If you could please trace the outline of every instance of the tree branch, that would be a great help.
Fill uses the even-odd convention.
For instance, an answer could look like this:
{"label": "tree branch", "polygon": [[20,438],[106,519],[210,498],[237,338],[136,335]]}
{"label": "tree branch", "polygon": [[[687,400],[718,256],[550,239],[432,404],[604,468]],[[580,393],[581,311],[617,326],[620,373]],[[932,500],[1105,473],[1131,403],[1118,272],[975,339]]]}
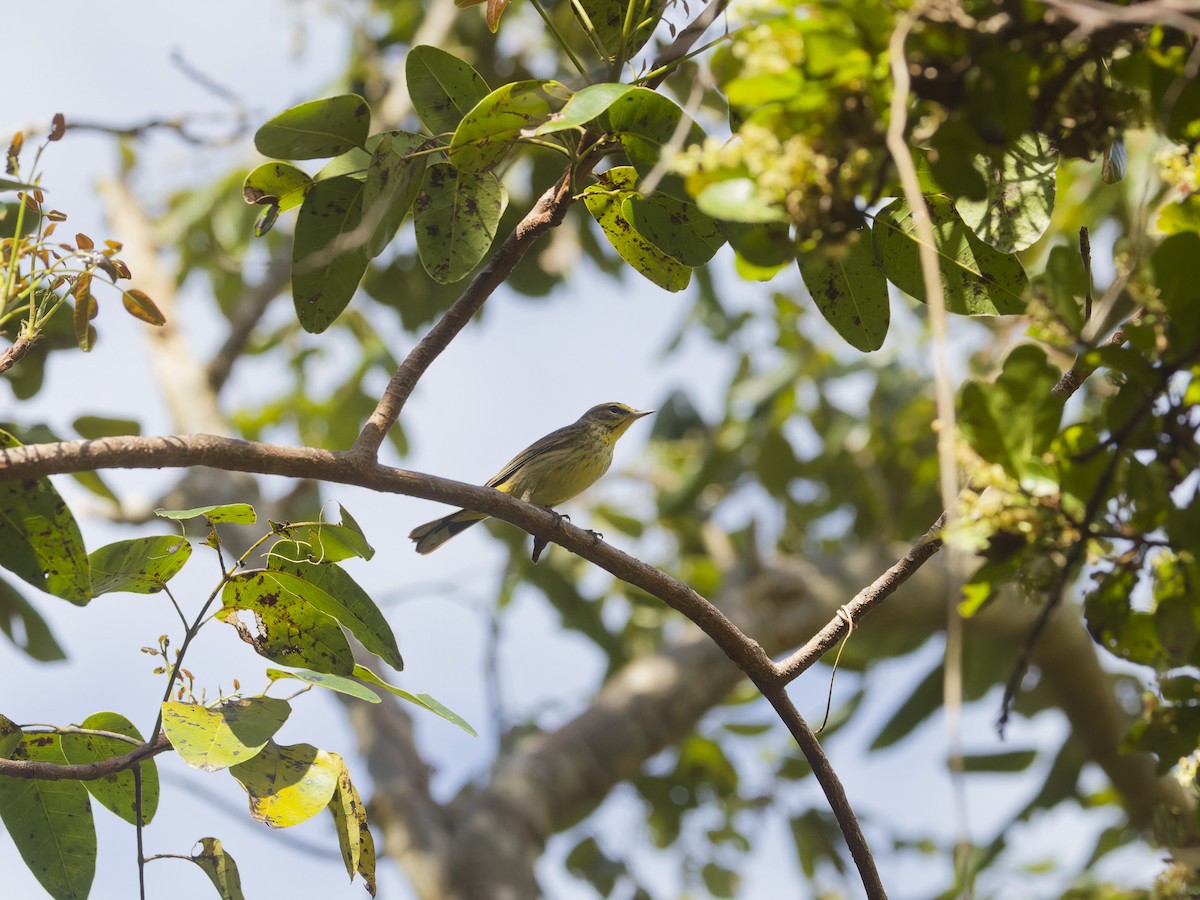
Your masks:
{"label": "tree branch", "polygon": [[[120,437],[15,447],[0,451],[0,479],[112,468],[149,468],[205,466],[228,470],[306,478],[355,485],[387,493],[398,493],[470,508],[514,524],[545,540],[551,540],[674,608],[700,627],[764,694],[781,686],[774,663],[758,643],[742,633],[721,611],[687,585],[597,539],[593,533],[571,525],[555,513],[524,502],[499,491],[381,465],[366,455],[273,445],[209,435],[184,435],[164,437]],[[844,818],[845,804],[833,797],[829,800],[852,847],[859,827],[852,817]],[[813,768],[823,770],[822,784],[837,784],[837,776],[822,755],[810,755],[812,747],[800,744]],[[879,880],[872,861],[861,874],[867,887]]]}
{"label": "tree branch", "polygon": [[60,764],[35,760],[27,760],[0,758],[0,776],[23,779],[53,781],[66,780],[91,781],[110,777],[135,766],[140,762],[173,748],[164,734],[152,743],[145,743],[128,753],[91,763],[79,764]]}

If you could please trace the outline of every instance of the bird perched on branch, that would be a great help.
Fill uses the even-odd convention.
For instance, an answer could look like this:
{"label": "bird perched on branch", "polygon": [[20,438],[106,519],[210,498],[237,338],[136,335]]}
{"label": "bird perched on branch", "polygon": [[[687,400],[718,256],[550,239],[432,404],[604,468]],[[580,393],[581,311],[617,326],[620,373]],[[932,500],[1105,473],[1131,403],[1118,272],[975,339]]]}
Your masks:
{"label": "bird perched on branch", "polygon": [[[576,496],[597,481],[610,468],[615,444],[633,422],[655,410],[638,411],[622,403],[607,403],[592,407],[574,423],[552,432],[522,451],[505,465],[486,485],[536,505],[551,508]],[[414,528],[409,537],[416,543],[417,553],[427,554],[470,526],[488,517],[482,513],[464,509]]]}

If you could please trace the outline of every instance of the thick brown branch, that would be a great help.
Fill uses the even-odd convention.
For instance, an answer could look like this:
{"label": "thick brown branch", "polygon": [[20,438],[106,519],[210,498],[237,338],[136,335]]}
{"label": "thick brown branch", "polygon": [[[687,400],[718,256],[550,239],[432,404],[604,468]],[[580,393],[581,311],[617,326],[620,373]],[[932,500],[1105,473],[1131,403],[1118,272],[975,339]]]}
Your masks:
{"label": "thick brown branch", "polygon": [[561,222],[571,201],[572,172],[568,168],[554,186],[546,191],[454,304],[417,344],[397,369],[373,413],[367,420],[352,449],[354,453],[375,457],[388,431],[395,422],[418,380],[437,357],[466,325],[492,293],[506,280],[537,238]]}
{"label": "thick brown branch", "polygon": [[66,780],[89,781],[110,777],[133,767],[142,761],[172,748],[170,741],[163,734],[152,744],[143,744],[130,752],[92,763],[80,764],[59,764],[50,762],[0,758],[0,775],[14,778],[51,781]]}

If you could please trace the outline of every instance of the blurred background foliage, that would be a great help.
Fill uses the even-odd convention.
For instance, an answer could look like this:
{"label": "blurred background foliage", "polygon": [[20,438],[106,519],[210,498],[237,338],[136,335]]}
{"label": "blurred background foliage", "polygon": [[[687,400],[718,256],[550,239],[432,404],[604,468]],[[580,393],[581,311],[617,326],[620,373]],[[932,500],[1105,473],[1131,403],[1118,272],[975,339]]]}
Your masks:
{"label": "blurred background foliage", "polygon": [[[1195,480],[1200,316],[1196,262],[1200,257],[1200,84],[1194,76],[1200,18],[1155,5],[974,0],[923,4],[905,47],[912,80],[908,130],[926,193],[966,220],[970,203],[990,202],[1002,221],[970,224],[973,235],[1024,269],[1023,316],[953,318],[951,358],[961,382],[959,459],[971,490],[948,540],[971,561],[962,612],[970,617],[962,678],[963,702],[982,719],[1001,717],[1001,688],[1018,673],[1014,716],[1032,720],[1064,705],[1061,687],[1039,665],[1021,682],[1017,665],[1041,609],[1085,621],[1104,666],[1082,667],[1121,718],[1122,751],[1149,753],[1190,803],[1200,742],[1200,527]],[[599,498],[591,517],[610,537],[639,542],[641,557],[730,605],[763,570],[801,562],[832,584],[831,611],[868,583],[940,516],[931,350],[923,306],[893,289],[878,352],[851,349],[791,275],[814,252],[832,254],[901,191],[884,141],[892,98],[889,42],[909,3],[780,1],[740,3],[709,34],[714,46],[668,72],[659,89],[694,116],[709,137],[666,160],[704,210],[720,218],[734,253],[696,275],[669,354],[691,341],[726,361],[730,375],[715,406],[682,383],[658,402],[651,457],[635,473],[653,487],[653,505],[637,508]],[[407,229],[369,267],[351,307],[318,339],[286,314],[286,281],[266,261],[289,253],[288,222],[259,240],[241,192],[245,165],[162,198],[147,194],[178,283],[202,282],[221,316],[239,324],[247,297],[275,281],[236,361],[288,373],[278,394],[249,406],[224,398],[238,434],[341,450],[348,446],[404,352],[462,291],[429,278]],[[850,865],[832,817],[821,807],[805,811],[794,786],[810,775],[763,704],[739,687],[682,741],[656,756],[630,780],[656,847],[668,849],[690,893],[736,897],[768,815],[786,818],[799,866],[816,893],[841,885]],[[1185,849],[1196,840],[1195,804],[1157,808],[1081,774],[1086,760],[1104,764],[1080,717],[1043,747],[1007,747],[964,759],[967,775],[1013,779],[1029,802],[971,849],[969,877],[982,895],[1004,896],[1015,875],[1004,848],[1041,814],[1069,808],[1096,840],[1082,867],[1047,859],[1040,875],[1075,885],[1072,896],[1148,896],[1183,896],[1197,887]],[[911,617],[885,609],[854,632],[842,658],[827,746],[870,754],[913,740],[943,709],[939,587],[922,588],[930,602]],[[569,86],[646,76],[650,60],[696,12],[694,4],[668,3],[646,52],[617,64],[598,58],[569,2],[542,5],[587,73],[574,72],[531,2],[515,0],[492,35],[482,8],[459,11],[437,45],[470,63],[490,85],[557,77]],[[662,605],[561,552],[531,566],[523,534],[489,523],[511,554],[496,586],[501,616],[518,585],[539,590],[563,623],[604,653],[610,674],[676,638],[682,624]],[[361,94],[379,120],[371,130],[417,127],[397,72],[423,25],[427,3],[376,2],[356,20],[344,76],[330,91]],[[559,303],[565,280],[581,269],[613,293],[635,278],[581,204],[521,262],[506,286],[532,304]],[[585,821],[569,833],[565,868],[606,896],[642,896],[631,849],[600,844]],[[562,156],[536,147],[511,157],[500,171],[510,198],[497,232],[505,236],[562,170]],[[876,803],[867,823],[877,855],[920,858],[953,854],[946,837],[911,832],[902,809]],[[915,680],[873,735],[846,727],[879,684],[874,668],[902,656]],[[1177,860],[1120,889],[1090,875],[1101,858],[1142,843],[1163,848]],[[19,399],[35,399],[46,356],[75,346],[57,324],[6,379]],[[306,375],[315,359],[336,359],[339,383],[315,397]],[[1072,367],[1087,378],[1068,403],[1054,393],[1061,373]],[[509,748],[543,725],[536,718],[510,723]],[[407,452],[403,420],[391,435],[395,454]],[[138,183],[137,142],[130,142],[128,178]],[[732,182],[749,186],[733,204],[724,192]],[[807,639],[797,634],[768,649],[778,653]],[[1080,253],[1080,228],[1091,233],[1090,251]]]}

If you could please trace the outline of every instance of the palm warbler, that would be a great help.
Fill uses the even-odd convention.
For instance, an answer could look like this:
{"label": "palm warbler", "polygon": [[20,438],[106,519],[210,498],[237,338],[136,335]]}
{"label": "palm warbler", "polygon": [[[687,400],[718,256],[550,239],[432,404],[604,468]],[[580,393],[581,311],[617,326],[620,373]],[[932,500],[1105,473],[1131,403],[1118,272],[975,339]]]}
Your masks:
{"label": "palm warbler", "polygon": [[[610,467],[615,443],[633,422],[655,410],[639,411],[621,403],[608,403],[593,407],[574,423],[550,433],[521,452],[506,464],[486,485],[537,505],[550,508],[574,497],[597,481]],[[408,537],[416,542],[417,553],[427,554],[468,527],[486,518],[486,514],[464,509],[414,528]]]}

